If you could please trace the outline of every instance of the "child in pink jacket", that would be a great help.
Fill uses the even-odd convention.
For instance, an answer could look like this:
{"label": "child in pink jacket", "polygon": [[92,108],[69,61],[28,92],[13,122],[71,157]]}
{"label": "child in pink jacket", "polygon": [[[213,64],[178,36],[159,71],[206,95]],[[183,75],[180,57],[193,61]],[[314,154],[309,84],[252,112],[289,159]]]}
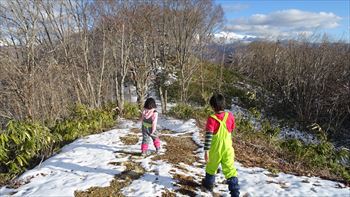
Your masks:
{"label": "child in pink jacket", "polygon": [[160,140],[157,133],[156,128],[158,116],[158,114],[156,110],[156,104],[154,99],[153,98],[149,98],[145,101],[144,108],[144,109],[142,113],[142,141],[141,149],[142,153],[143,156],[147,155],[148,146],[151,141],[152,140],[158,154],[160,147]]}

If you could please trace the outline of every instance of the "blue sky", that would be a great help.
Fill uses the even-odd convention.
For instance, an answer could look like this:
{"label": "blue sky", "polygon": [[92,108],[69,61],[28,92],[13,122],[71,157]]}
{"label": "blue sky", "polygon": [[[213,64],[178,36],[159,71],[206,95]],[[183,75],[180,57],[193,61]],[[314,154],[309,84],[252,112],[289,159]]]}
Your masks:
{"label": "blue sky", "polygon": [[310,35],[315,32],[318,33],[326,33],[334,39],[342,39],[350,41],[350,5],[349,0],[301,0],[295,1],[279,0],[253,0],[216,0],[215,2],[223,7],[225,14],[226,21],[225,23],[226,27],[225,31],[232,32],[241,35],[247,35],[259,37],[282,38],[288,38],[301,34],[306,35]]}

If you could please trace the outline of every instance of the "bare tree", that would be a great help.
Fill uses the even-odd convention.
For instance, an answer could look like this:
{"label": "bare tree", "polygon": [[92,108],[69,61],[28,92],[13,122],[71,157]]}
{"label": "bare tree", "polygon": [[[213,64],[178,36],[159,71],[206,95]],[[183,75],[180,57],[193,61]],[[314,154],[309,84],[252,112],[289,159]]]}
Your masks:
{"label": "bare tree", "polygon": [[345,122],[349,120],[349,99],[344,99],[349,97],[349,45],[341,42],[337,43],[331,43],[324,36],[323,40],[319,38],[311,41],[302,38],[297,40],[286,43],[278,42],[257,42],[251,44],[240,52],[236,53],[235,68],[261,82],[278,97],[278,102],[283,104],[284,108],[279,108],[296,114],[299,120],[306,123],[315,122],[324,124],[327,129],[335,130]]}
{"label": "bare tree", "polygon": [[124,87],[126,82],[130,80],[135,84],[140,105],[152,86],[158,90],[161,98],[163,111],[166,112],[167,90],[178,79],[182,88],[181,94],[183,102],[188,99],[187,93],[194,74],[200,67],[201,60],[200,54],[222,17],[221,8],[214,5],[213,1],[191,1],[187,0],[175,1],[120,1],[114,0],[102,1],[56,0],[58,1],[16,0],[0,2],[0,59],[1,70],[0,79],[0,114],[1,118],[31,119],[45,121],[54,121],[66,115],[68,111],[68,107],[76,103],[86,104],[92,107],[97,107],[109,102],[116,102],[118,108],[122,111],[124,107]]}
{"label": "bare tree", "polygon": [[170,19],[170,38],[169,38],[174,46],[174,50],[179,70],[179,78],[181,90],[181,101],[186,102],[188,98],[187,94],[189,85],[192,79],[194,72],[198,71],[199,67],[197,56],[200,52],[195,50],[197,45],[200,45],[199,41],[204,41],[203,37],[211,35],[217,23],[221,22],[223,16],[221,7],[214,5],[212,1],[208,0],[204,1],[188,1],[184,0],[182,1],[175,1],[170,5],[172,16]]}
{"label": "bare tree", "polygon": [[133,82],[136,87],[136,91],[138,99],[138,103],[140,107],[144,104],[144,99],[150,88],[154,73],[156,57],[156,48],[157,31],[156,24],[160,13],[160,9],[157,5],[150,3],[140,4],[136,9],[135,16],[133,16],[132,22],[133,28],[135,31],[134,43],[132,48],[131,61],[131,78]]}

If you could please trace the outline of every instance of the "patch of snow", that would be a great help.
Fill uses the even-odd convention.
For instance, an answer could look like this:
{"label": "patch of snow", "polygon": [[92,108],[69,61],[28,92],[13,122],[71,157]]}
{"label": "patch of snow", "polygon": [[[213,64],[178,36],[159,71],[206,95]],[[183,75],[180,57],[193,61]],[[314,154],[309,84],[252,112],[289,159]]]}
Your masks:
{"label": "patch of snow", "polygon": [[317,137],[309,133],[303,132],[299,130],[294,128],[284,127],[281,130],[279,137],[283,139],[296,139],[300,140],[306,144],[317,144],[320,142],[317,138]]}
{"label": "patch of snow", "polygon": [[254,117],[247,109],[243,108],[238,105],[232,103],[230,111],[232,112],[235,117],[240,117],[246,120],[250,121],[250,122],[257,131],[261,130],[262,126],[260,120]]}
{"label": "patch of snow", "polygon": [[177,188],[173,186],[174,181],[171,174],[169,172],[173,167],[172,165],[162,161],[154,161],[154,164],[150,164],[150,160],[149,158],[144,161],[148,163],[147,169],[146,167],[147,173],[139,179],[134,181],[128,186],[123,189],[122,192],[125,196],[162,196],[162,192],[166,189],[170,190],[174,190]]}
{"label": "patch of snow", "polygon": [[114,152],[123,148],[119,138],[125,135],[130,131],[125,129],[118,129],[105,132],[100,134],[92,135],[79,139],[70,144],[63,147],[60,153],[48,159],[38,166],[33,169],[26,172],[19,177],[19,180],[25,180],[30,179],[29,183],[23,185],[17,189],[7,189],[3,186],[0,190],[0,196],[8,195],[12,192],[17,192],[12,196],[74,196],[74,191],[79,190],[85,190],[94,186],[108,186],[111,180],[113,180],[115,175],[120,173],[125,170],[125,166],[119,166],[111,165],[110,162],[116,162],[121,161],[116,158]]}
{"label": "patch of snow", "polygon": [[194,132],[192,136],[192,140],[198,145],[196,146],[199,146],[202,151],[202,147],[205,146],[203,144],[203,140],[200,139],[200,137],[199,132]]}
{"label": "patch of snow", "polygon": [[247,109],[243,108],[236,104],[232,104],[231,107],[230,111],[236,116],[239,116],[243,118],[251,118],[251,115]]}
{"label": "patch of snow", "polygon": [[134,121],[121,118],[122,119],[119,119],[118,125],[118,129],[124,129],[137,128],[141,128],[141,124],[140,122],[136,122]]}
{"label": "patch of snow", "polygon": [[159,123],[158,125],[159,129],[164,129],[173,131],[177,133],[182,133],[186,132],[186,133],[190,132],[194,132],[200,129],[196,126],[196,121],[193,119],[192,119],[185,121],[171,118],[165,117],[159,117]]}
{"label": "patch of snow", "polygon": [[315,177],[296,176],[288,174],[283,173],[279,173],[274,177],[270,175],[271,173],[265,169],[261,168],[246,168],[237,162],[236,163],[241,189],[241,194],[248,193],[253,196],[315,196],[319,195],[326,196],[346,196],[350,194],[349,188],[338,188],[339,183],[331,181],[325,180]]}
{"label": "patch of snow", "polygon": [[[160,100],[156,100],[157,109],[156,107],[157,112],[161,113],[162,111],[161,105],[161,101]],[[178,104],[174,103],[167,103],[167,109],[168,111],[172,108]],[[155,98],[154,96],[153,98]]]}

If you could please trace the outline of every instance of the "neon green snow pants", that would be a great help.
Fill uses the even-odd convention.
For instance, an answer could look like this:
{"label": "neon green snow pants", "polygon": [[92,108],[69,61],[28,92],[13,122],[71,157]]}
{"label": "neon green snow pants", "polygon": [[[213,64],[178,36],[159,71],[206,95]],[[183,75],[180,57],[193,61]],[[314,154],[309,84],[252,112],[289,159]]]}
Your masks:
{"label": "neon green snow pants", "polygon": [[218,121],[220,125],[218,132],[213,136],[211,146],[209,150],[209,160],[206,165],[206,173],[212,175],[216,175],[219,164],[221,164],[223,173],[226,179],[233,177],[237,177],[237,171],[234,165],[234,150],[232,146],[232,140],[231,133],[228,132],[226,125],[226,121],[228,116],[228,112],[226,112],[223,121],[219,120],[215,115],[210,116]]}

